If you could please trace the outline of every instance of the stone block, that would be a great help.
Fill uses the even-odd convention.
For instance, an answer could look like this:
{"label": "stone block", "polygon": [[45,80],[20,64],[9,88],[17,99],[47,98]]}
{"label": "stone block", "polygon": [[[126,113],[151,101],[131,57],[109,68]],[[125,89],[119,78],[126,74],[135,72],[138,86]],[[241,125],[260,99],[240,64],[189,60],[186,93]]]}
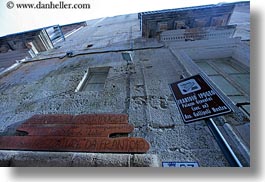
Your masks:
{"label": "stone block", "polygon": [[149,154],[117,154],[95,153],[68,152],[57,152],[25,151],[12,151],[0,150],[0,166],[3,167],[160,167],[160,162],[158,156]]}

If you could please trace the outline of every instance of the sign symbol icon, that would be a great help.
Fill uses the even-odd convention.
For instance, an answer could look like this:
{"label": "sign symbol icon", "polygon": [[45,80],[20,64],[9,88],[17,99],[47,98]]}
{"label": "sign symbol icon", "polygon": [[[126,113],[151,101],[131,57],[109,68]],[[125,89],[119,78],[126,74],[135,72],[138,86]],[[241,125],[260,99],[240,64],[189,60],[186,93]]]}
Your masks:
{"label": "sign symbol icon", "polygon": [[7,2],[6,6],[8,7],[6,8],[12,9],[14,7],[14,3],[12,1],[8,1],[10,2]]}
{"label": "sign symbol icon", "polygon": [[191,93],[196,91],[201,90],[201,88],[199,84],[197,83],[195,79],[191,79],[187,80],[183,82],[177,84],[177,85],[179,89],[183,95]]}

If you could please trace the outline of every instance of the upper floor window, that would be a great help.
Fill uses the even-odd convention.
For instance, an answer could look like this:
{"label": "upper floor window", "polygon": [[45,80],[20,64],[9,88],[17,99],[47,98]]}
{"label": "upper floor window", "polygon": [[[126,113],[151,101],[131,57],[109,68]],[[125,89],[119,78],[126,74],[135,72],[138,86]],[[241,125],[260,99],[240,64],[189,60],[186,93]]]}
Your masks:
{"label": "upper floor window", "polygon": [[250,69],[235,60],[231,58],[225,58],[223,59],[215,59],[199,60],[195,61],[197,64],[219,88],[226,95],[231,99],[234,104],[238,106],[246,112],[249,116],[250,112]]}
{"label": "upper floor window", "polygon": [[168,30],[168,23],[166,22],[158,22],[157,25],[157,31],[160,32]]}
{"label": "upper floor window", "polygon": [[174,24],[175,27],[173,28],[178,29],[186,29],[187,28],[186,24],[184,20],[180,21],[175,21]]}

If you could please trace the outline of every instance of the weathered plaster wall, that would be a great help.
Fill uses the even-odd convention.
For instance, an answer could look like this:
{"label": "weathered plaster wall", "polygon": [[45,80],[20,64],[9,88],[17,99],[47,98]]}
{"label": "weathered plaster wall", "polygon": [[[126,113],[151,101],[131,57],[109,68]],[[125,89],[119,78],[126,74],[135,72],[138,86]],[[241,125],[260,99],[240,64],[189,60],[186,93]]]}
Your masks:
{"label": "weathered plaster wall", "polygon": [[[198,162],[202,166],[224,166],[228,165],[223,155],[208,130],[203,121],[193,124],[185,125],[181,119],[168,84],[180,79],[180,75],[185,71],[178,61],[166,47],[159,49],[151,49],[134,51],[133,64],[128,64],[122,58],[121,53],[116,53],[96,54],[71,58],[43,60],[38,62],[26,63],[21,68],[1,79],[1,128],[3,134],[12,133],[16,125],[35,114],[62,113],[76,114],[91,113],[125,113],[129,114],[129,122],[135,126],[135,129],[131,136],[137,136],[145,138],[151,145],[150,154],[157,154],[164,161],[183,161]],[[111,66],[103,92],[92,92],[82,91],[75,93],[74,91],[82,77],[88,67],[99,67]]]}

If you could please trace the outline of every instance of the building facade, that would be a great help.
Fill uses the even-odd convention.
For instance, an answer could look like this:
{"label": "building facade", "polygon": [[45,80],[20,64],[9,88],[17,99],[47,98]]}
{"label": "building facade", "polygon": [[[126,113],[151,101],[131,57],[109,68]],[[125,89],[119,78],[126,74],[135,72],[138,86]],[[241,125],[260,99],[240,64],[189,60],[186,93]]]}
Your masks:
{"label": "building facade", "polygon": [[[159,161],[157,166],[163,166],[166,162],[195,163],[202,167],[215,167],[232,166],[208,126],[207,121],[203,120],[190,123],[184,123],[169,85],[182,79],[201,73],[234,111],[228,114],[212,118],[217,128],[233,151],[242,166],[250,166],[250,89],[249,2],[235,3],[223,4],[146,12],[110,17],[87,21],[85,26],[73,28],[64,41],[52,42],[50,49],[39,51],[25,59],[20,59],[16,64],[9,68],[3,67],[0,77],[0,127],[1,135],[13,135],[16,127],[35,114],[66,114],[119,113],[128,114],[130,124],[134,125],[134,131],[128,136],[141,137],[147,140],[151,146],[147,154],[155,155]],[[24,42],[22,48],[34,52],[33,47]],[[30,154],[39,156],[36,151]]]}

